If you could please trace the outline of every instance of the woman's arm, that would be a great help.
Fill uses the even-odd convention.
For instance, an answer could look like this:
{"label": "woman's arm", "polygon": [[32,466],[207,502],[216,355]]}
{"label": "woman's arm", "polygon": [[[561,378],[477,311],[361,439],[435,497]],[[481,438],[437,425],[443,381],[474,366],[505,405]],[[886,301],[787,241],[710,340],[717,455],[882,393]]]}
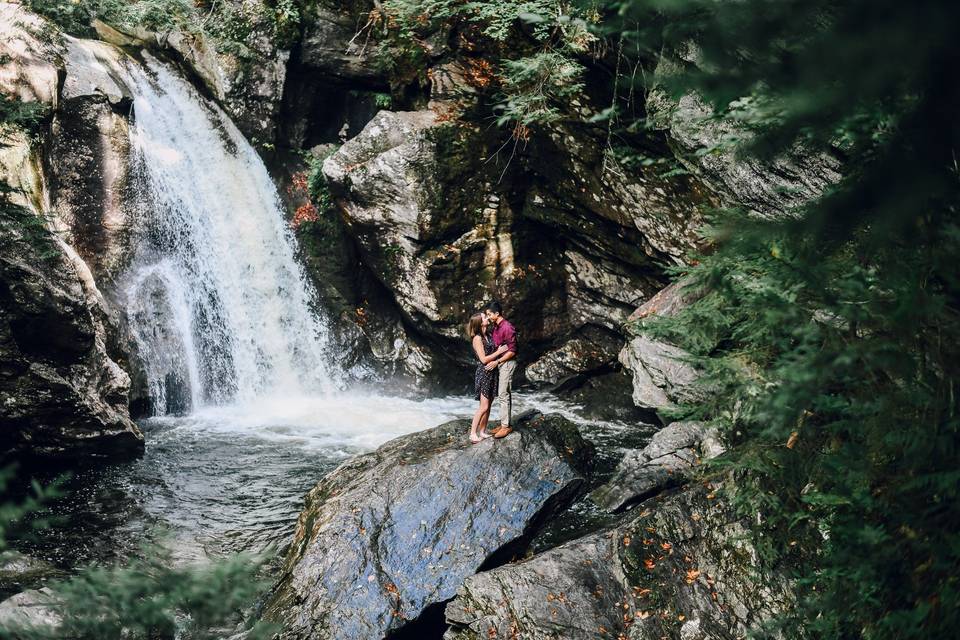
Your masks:
{"label": "woman's arm", "polygon": [[482,364],[487,364],[497,359],[501,355],[504,348],[503,346],[489,356],[485,355],[484,351],[482,338],[478,335],[472,339],[472,345],[477,357]]}

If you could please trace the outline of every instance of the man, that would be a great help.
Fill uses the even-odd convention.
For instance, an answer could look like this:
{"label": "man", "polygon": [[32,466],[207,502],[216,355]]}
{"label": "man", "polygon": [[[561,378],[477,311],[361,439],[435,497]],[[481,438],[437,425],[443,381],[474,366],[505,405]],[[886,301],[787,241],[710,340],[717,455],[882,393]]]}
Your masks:
{"label": "man", "polygon": [[507,344],[507,350],[495,360],[485,366],[489,371],[499,367],[498,399],[500,406],[500,428],[494,432],[494,437],[500,439],[512,432],[511,421],[512,395],[512,378],[516,368],[516,355],[517,351],[515,327],[503,317],[501,305],[497,301],[492,301],[485,307],[484,312],[488,320],[495,325],[492,336],[495,348]]}

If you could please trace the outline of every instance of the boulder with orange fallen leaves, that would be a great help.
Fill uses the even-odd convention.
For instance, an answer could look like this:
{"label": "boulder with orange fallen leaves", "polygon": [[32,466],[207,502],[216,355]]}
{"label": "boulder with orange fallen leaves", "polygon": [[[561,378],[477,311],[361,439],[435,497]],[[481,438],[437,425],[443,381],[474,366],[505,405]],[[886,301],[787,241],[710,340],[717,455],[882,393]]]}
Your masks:
{"label": "boulder with orange fallen leaves", "polygon": [[680,490],[669,492],[644,502],[613,528],[580,538],[516,564],[507,565],[468,578],[446,610],[446,619],[450,626],[444,640],[478,640],[482,638],[513,638],[517,640],[598,640],[651,640],[663,638],[714,640],[742,637],[794,602],[792,590],[781,567],[764,566],[747,538],[748,529],[713,487],[692,484]]}

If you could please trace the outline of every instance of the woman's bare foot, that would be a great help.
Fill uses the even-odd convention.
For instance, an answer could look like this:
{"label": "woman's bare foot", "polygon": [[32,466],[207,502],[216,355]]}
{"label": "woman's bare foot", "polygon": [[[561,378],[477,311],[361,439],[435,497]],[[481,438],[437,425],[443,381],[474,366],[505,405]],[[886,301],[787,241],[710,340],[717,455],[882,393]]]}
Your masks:
{"label": "woman's bare foot", "polygon": [[484,440],[493,437],[493,434],[484,429],[479,432],[479,436],[481,440]]}
{"label": "woman's bare foot", "polygon": [[470,436],[469,434],[469,439],[472,444],[477,444],[483,440],[484,439],[486,439],[482,436],[479,436],[473,432],[471,431]]}

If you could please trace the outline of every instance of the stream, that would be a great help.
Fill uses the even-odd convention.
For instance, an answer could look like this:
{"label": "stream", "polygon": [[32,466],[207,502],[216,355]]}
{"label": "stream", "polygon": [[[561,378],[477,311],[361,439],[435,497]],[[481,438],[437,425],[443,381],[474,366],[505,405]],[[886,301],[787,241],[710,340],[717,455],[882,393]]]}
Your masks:
{"label": "stream", "polygon": [[[345,394],[322,398],[276,398],[248,405],[204,409],[184,417],[162,416],[140,421],[146,440],[145,454],[137,460],[86,467],[74,472],[50,510],[56,520],[35,539],[18,547],[69,572],[93,563],[113,563],[139,554],[146,542],[159,543],[171,551],[175,561],[184,563],[236,553],[281,550],[291,536],[306,493],[325,475],[349,457],[373,449],[392,438],[454,419],[471,417],[475,401],[470,396],[451,396],[421,400],[369,395]],[[597,445],[600,475],[614,466],[623,448],[646,439],[648,431],[632,424],[584,419],[579,407],[543,393],[518,393],[515,405],[520,412],[529,409],[560,413],[576,421],[584,434]],[[554,523],[539,546],[552,546],[585,527],[584,519],[598,518],[585,499]],[[43,483],[50,482],[59,474],[48,470],[33,475]]]}

